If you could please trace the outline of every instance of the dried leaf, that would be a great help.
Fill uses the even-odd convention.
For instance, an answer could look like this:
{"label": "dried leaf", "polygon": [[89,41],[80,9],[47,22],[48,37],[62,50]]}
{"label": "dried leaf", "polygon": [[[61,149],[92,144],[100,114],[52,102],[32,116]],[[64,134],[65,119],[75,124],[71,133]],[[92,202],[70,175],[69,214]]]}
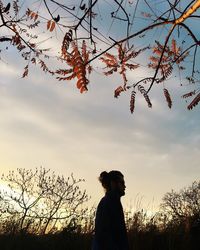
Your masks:
{"label": "dried leaf", "polygon": [[69,47],[69,45],[72,40],[72,30],[70,29],[65,35],[63,39],[61,50],[61,55],[64,57],[68,56],[67,55],[67,51]]}
{"label": "dried leaf", "polygon": [[175,39],[172,39],[172,51],[174,55],[174,57],[175,57],[179,56],[181,49],[181,48],[177,46],[176,41]]}
{"label": "dried leaf", "polygon": [[164,88],[164,95],[165,97],[169,108],[171,109],[172,105],[172,101],[169,93],[167,89]]}
{"label": "dried leaf", "polygon": [[55,26],[56,22],[52,21],[51,23],[50,32],[52,32],[55,28]]}
{"label": "dried leaf", "polygon": [[0,42],[12,41],[12,39],[10,38],[4,37],[0,37]]}
{"label": "dried leaf", "polygon": [[196,93],[195,89],[194,91],[189,92],[183,95],[182,94],[182,98],[187,98],[192,96],[196,94]]}
{"label": "dried leaf", "polygon": [[166,75],[164,75],[165,79],[167,78],[172,74],[173,68],[171,64],[169,64],[167,68],[167,69],[164,70],[164,74]]}
{"label": "dried leaf", "polygon": [[73,72],[73,69],[58,69],[60,70],[56,70],[55,73],[58,74],[62,75],[66,75]]}
{"label": "dried leaf", "polygon": [[82,45],[82,56],[84,63],[87,63],[89,58],[89,52],[87,52],[87,48],[85,40],[83,40]]}
{"label": "dried leaf", "polygon": [[115,61],[117,64],[117,61],[116,56],[113,55],[109,53],[105,53],[104,56],[105,56],[109,59]]}
{"label": "dried leaf", "polygon": [[131,113],[133,113],[135,108],[135,98],[136,92],[134,89],[131,94],[130,105],[130,109]]}
{"label": "dried leaf", "polygon": [[143,48],[137,51],[133,50],[127,50],[126,46],[123,46],[123,44],[118,44],[118,55],[116,56],[106,52],[103,56],[99,58],[102,62],[106,64],[106,68],[110,69],[109,70],[104,72],[104,74],[108,76],[109,75],[113,74],[113,73],[118,71],[122,76],[124,83],[124,88],[125,90],[128,79],[127,81],[127,69],[132,70],[133,70],[139,67],[139,64],[136,64],[128,63],[128,61],[134,58],[138,55],[143,51],[147,49],[148,47]]}
{"label": "dried leaf", "polygon": [[74,79],[76,77],[76,73],[72,73],[70,76],[64,77],[56,77],[56,79],[59,79],[57,80],[61,81],[68,80],[66,81]]}
{"label": "dried leaf", "polygon": [[177,49],[176,42],[173,38],[172,40],[171,49],[174,54],[177,54]]}
{"label": "dried leaf", "polygon": [[38,13],[35,13],[34,22],[35,20],[35,23],[38,18]]}
{"label": "dried leaf", "polygon": [[49,30],[51,25],[51,20],[48,20],[47,25],[47,30]]}
{"label": "dried leaf", "polygon": [[26,78],[24,77],[28,76],[28,70],[29,72],[28,68],[28,65],[26,65],[24,69],[24,74],[23,72],[22,78]]}
{"label": "dried leaf", "polygon": [[131,70],[133,70],[139,67],[139,64],[130,64],[126,63],[125,66],[129,68]]}
{"label": "dried leaf", "polygon": [[196,104],[197,106],[200,100],[200,93],[199,93],[188,106],[187,109],[188,107],[188,111],[189,110],[193,109],[194,106],[195,108]]}
{"label": "dried leaf", "polygon": [[29,17],[32,11],[28,8],[26,12],[26,15]]}
{"label": "dried leaf", "polygon": [[86,4],[84,4],[80,6],[81,11],[82,10],[85,10],[86,6]]}
{"label": "dried leaf", "polygon": [[117,71],[117,67],[113,68],[110,70],[106,72],[103,73],[107,76],[112,74],[114,74],[112,73]]}
{"label": "dried leaf", "polygon": [[105,57],[100,57],[99,59],[107,65],[105,66],[109,68],[116,67],[118,65],[117,61],[109,59],[103,58]]}
{"label": "dried leaf", "polygon": [[19,11],[19,8],[18,1],[13,1],[13,7],[15,15],[17,15]]}
{"label": "dried leaf", "polygon": [[33,19],[35,17],[36,13],[34,12],[33,11],[30,15],[30,18]]}
{"label": "dried leaf", "polygon": [[120,97],[121,92],[125,91],[123,90],[125,89],[121,86],[120,86],[116,89],[115,89],[114,93],[114,97],[117,98],[118,98],[119,95]]}
{"label": "dried leaf", "polygon": [[10,9],[11,5],[12,4],[8,3],[5,8],[4,11],[6,14]]}
{"label": "dried leaf", "polygon": [[77,88],[80,89],[81,89],[82,85],[84,85],[84,79],[83,78],[79,78],[76,84],[77,84]]}
{"label": "dried leaf", "polygon": [[81,54],[78,48],[77,43],[73,42],[72,43],[72,47],[73,49],[71,53],[67,53],[66,46],[68,46],[68,43],[71,38],[72,31],[69,31],[65,36],[62,46],[62,55],[64,56],[66,63],[72,68],[65,70],[57,70],[56,73],[61,75],[65,75],[69,73],[71,73],[71,75],[66,77],[60,77],[58,76],[57,78],[59,81],[64,80],[70,80],[74,78],[77,78],[76,87],[80,90],[80,94],[88,90],[87,86],[89,82],[87,78],[86,77],[86,69],[85,60],[86,62],[88,57],[88,53],[86,50],[86,46],[85,42],[83,42],[82,47],[82,52]]}
{"label": "dried leaf", "polygon": [[139,91],[142,95],[146,93],[146,91],[142,85],[138,85],[138,89]]}
{"label": "dried leaf", "polygon": [[47,72],[51,74],[52,75],[54,75],[54,72],[50,70],[49,69],[43,60],[39,60],[39,62],[40,66],[44,72]]}
{"label": "dried leaf", "polygon": [[88,91],[87,87],[85,85],[82,85],[81,89],[80,87],[80,93],[82,94],[84,92]]}
{"label": "dried leaf", "polygon": [[55,18],[54,19],[54,20],[57,24],[60,20],[60,15],[59,15]]}
{"label": "dried leaf", "polygon": [[36,59],[34,58],[32,58],[31,61],[33,64],[36,64]]}
{"label": "dried leaf", "polygon": [[[171,45],[164,46],[157,41],[155,41],[157,46],[153,48],[153,54],[155,55],[150,57],[150,62],[147,66],[151,68],[156,70],[159,65],[159,69],[158,69],[161,75],[161,80],[158,82],[161,82],[167,79],[172,73],[173,69],[172,65],[173,65],[175,61],[178,65],[187,57],[188,53],[186,53],[182,56],[179,58],[181,50],[181,48],[177,46],[176,41],[177,40],[173,39],[172,38]],[[160,58],[162,54],[162,60],[160,63]],[[164,49],[164,53],[163,55],[163,51]]]}
{"label": "dried leaf", "polygon": [[152,106],[152,104],[149,97],[147,93],[145,92],[143,95],[147,103],[149,108],[153,107]]}
{"label": "dried leaf", "polygon": [[91,65],[88,65],[87,68],[88,74],[92,74],[91,73],[93,69]]}

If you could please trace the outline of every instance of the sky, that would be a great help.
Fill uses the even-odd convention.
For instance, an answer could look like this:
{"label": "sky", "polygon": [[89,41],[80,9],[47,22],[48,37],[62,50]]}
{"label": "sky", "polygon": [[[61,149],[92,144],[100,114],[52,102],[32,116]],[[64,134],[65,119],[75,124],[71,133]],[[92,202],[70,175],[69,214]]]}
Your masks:
{"label": "sky", "polygon": [[[178,190],[189,185],[195,180],[199,180],[200,172],[200,127],[199,106],[190,111],[187,110],[185,101],[180,97],[186,91],[185,87],[180,87],[179,80],[175,78],[167,85],[172,94],[173,104],[171,111],[167,106],[162,91],[162,86],[156,86],[151,93],[153,108],[149,110],[143,98],[137,96],[136,103],[136,109],[133,115],[129,112],[130,93],[122,93],[118,99],[113,97],[114,90],[119,84],[120,79],[118,76],[106,77],[96,72],[90,77],[89,92],[80,95],[73,82],[59,82],[54,78],[46,74],[39,69],[32,66],[28,78],[20,78],[23,72],[24,62],[11,51],[5,60],[0,61],[0,150],[1,154],[0,161],[0,174],[6,173],[10,170],[15,170],[20,167],[31,169],[42,166],[68,178],[72,172],[77,179],[84,178],[85,182],[81,185],[91,197],[90,204],[97,204],[99,199],[105,194],[97,178],[102,171],[119,170],[124,174],[126,185],[126,195],[122,200],[124,207],[131,206],[138,210],[138,200],[142,201],[140,205],[143,209],[157,210],[164,194],[172,189]],[[146,69],[142,68],[138,72],[129,75],[131,82],[146,73]]]}

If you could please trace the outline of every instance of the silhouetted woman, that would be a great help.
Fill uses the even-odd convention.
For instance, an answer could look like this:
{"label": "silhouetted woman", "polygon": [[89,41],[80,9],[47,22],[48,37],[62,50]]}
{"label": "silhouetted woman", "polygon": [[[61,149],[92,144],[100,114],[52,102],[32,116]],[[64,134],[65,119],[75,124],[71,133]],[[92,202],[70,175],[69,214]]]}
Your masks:
{"label": "silhouetted woman", "polygon": [[102,184],[105,190],[105,196],[101,200],[97,208],[96,214],[95,225],[95,232],[92,250],[127,250],[129,249],[126,229],[123,210],[120,199],[121,196],[125,195],[125,190],[126,186],[125,185],[124,178],[121,172],[117,171],[113,171],[107,172],[105,171],[100,174],[99,180]]}

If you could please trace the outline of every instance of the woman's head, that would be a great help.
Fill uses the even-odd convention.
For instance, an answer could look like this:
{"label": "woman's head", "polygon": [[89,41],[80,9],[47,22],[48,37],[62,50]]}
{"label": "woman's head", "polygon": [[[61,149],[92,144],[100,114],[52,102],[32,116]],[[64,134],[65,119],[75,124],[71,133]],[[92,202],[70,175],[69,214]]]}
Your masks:
{"label": "woman's head", "polygon": [[113,170],[109,172],[103,171],[100,175],[99,180],[106,191],[114,190],[118,191],[121,196],[125,194],[125,185],[124,178],[123,174],[119,171],[115,170]]}

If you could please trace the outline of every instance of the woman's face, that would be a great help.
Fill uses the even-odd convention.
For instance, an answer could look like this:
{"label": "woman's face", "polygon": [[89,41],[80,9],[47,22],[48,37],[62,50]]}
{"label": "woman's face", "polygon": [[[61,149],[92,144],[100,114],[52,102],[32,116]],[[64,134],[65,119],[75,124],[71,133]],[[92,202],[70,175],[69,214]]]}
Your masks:
{"label": "woman's face", "polygon": [[124,196],[125,195],[125,191],[126,187],[125,184],[124,177],[121,177],[119,181],[118,182],[118,189],[121,196]]}
{"label": "woman's face", "polygon": [[120,196],[124,196],[125,195],[125,191],[126,187],[125,184],[124,177],[120,176],[118,180],[111,183],[111,187],[112,189],[117,191],[118,192]]}

